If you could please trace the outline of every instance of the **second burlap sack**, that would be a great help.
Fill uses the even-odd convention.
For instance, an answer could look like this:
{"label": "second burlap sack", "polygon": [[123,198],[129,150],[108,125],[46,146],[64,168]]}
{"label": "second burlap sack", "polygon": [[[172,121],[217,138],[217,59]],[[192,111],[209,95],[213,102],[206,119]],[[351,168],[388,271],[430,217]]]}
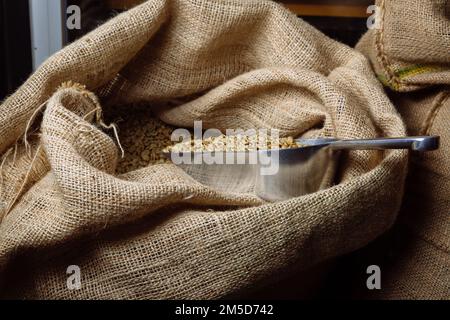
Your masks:
{"label": "second burlap sack", "polygon": [[[67,299],[164,299],[173,298],[202,299],[223,297],[280,273],[295,265],[299,271],[366,245],[389,228],[395,220],[402,199],[407,160],[406,151],[357,151],[342,158],[336,184],[323,191],[277,203],[265,203],[254,194],[215,189],[201,184],[171,164],[156,165],[120,175],[116,173],[119,152],[114,140],[103,132],[102,115],[119,106],[145,103],[164,121],[174,126],[192,127],[194,120],[202,120],[205,128],[277,128],[283,135],[352,138],[405,136],[403,123],[371,70],[369,63],[363,55],[328,38],[274,2],[261,0],[151,0],[120,15],[50,58],[23,86],[0,106],[0,152],[3,156],[1,193],[0,256],[0,297],[12,298]],[[66,281],[78,266],[81,276],[81,287],[74,291]],[[165,102],[183,98],[184,103],[168,108]],[[79,85],[59,85],[69,80],[86,85],[87,90]],[[27,139],[25,145],[20,139],[25,131]]]}
{"label": "second burlap sack", "polygon": [[432,85],[448,84],[450,80],[450,26],[449,22],[450,10],[450,3],[446,0],[377,0],[375,2],[379,10],[378,19],[374,29],[368,32],[357,45],[358,50],[364,53],[371,61],[378,77],[385,85],[396,91],[406,91],[417,90]]}
{"label": "second burlap sack", "polygon": [[[379,28],[369,31],[357,46],[371,61],[374,68],[379,77],[390,90],[399,91],[390,93],[393,101],[405,121],[409,135],[440,135],[442,144],[438,151],[422,154],[414,154],[411,159],[411,167],[400,218],[388,244],[380,247],[375,247],[375,251],[382,252],[380,264],[383,265],[383,290],[370,295],[378,298],[393,299],[450,299],[450,105],[450,2],[445,0],[380,0],[375,3],[381,8],[380,15]],[[374,255],[367,252],[370,262],[374,263]]]}

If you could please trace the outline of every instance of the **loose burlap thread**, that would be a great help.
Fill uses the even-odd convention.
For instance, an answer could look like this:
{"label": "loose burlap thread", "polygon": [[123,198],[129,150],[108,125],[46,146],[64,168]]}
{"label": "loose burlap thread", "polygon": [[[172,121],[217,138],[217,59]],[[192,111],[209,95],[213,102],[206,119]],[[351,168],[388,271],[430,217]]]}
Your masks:
{"label": "loose burlap thread", "polygon": [[[103,113],[113,111],[115,106],[147,103],[158,117],[172,126],[192,127],[194,120],[202,120],[205,128],[276,128],[282,135],[351,138],[389,137],[406,135],[402,120],[385,94],[363,55],[328,38],[274,2],[262,0],[151,0],[118,16],[56,54],[44,63],[29,80],[0,106],[0,153],[4,155],[13,147],[3,166],[0,199],[7,207],[19,192],[19,196],[7,213],[3,209],[0,227],[0,297],[36,299],[112,299],[219,298],[255,284],[295,264],[304,269],[364,246],[388,229],[394,222],[401,202],[407,163],[406,151],[352,151],[341,163],[337,184],[317,193],[276,203],[265,203],[254,194],[215,189],[200,183],[172,164],[155,165],[121,175],[115,173],[119,156],[117,143],[101,129],[93,114],[100,104]],[[20,140],[33,113],[48,99],[41,118],[36,120],[28,152]],[[68,290],[66,269],[70,265],[80,266],[81,290]],[[56,88],[65,81],[81,82],[100,99],[79,86]],[[192,97],[179,106],[167,107],[167,100]]]}

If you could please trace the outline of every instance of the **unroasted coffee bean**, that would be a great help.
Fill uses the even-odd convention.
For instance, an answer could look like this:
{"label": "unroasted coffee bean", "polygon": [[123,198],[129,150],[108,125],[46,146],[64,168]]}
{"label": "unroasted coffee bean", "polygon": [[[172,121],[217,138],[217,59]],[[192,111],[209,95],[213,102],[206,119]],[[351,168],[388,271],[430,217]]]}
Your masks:
{"label": "unroasted coffee bean", "polygon": [[120,174],[140,169],[152,165],[170,163],[170,160],[166,159],[162,153],[164,149],[171,145],[171,134],[174,128],[166,124],[155,117],[150,110],[143,108],[138,108],[133,106],[132,112],[118,112],[112,119],[117,124],[118,128],[119,139],[125,152],[124,156],[119,162],[117,172]]}
{"label": "unroasted coffee bean", "polygon": [[165,151],[172,152],[211,152],[215,151],[220,152],[239,152],[250,151],[297,148],[303,146],[292,137],[275,138],[270,136],[265,137],[257,134],[252,135],[222,135],[201,140],[192,140],[179,143],[166,149]]}

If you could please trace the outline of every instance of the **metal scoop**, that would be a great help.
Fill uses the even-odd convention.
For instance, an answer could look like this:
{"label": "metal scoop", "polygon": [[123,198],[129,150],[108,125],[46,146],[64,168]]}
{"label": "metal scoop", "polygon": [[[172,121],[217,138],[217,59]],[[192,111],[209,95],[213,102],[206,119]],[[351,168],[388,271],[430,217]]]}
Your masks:
{"label": "metal scoop", "polygon": [[[420,152],[431,151],[439,148],[439,136],[420,136],[418,137],[386,138],[351,140],[325,139],[299,139],[295,140],[303,147],[290,149],[268,150],[261,150],[256,152],[214,153],[209,152],[197,153],[193,152],[189,154],[192,163],[178,164],[183,170],[199,182],[221,191],[239,193],[255,193],[261,198],[268,201],[280,201],[318,191],[326,187],[334,175],[335,161],[339,151],[344,150],[367,150],[408,149]],[[196,165],[193,158],[205,155],[214,155],[220,163],[209,164],[198,160]],[[224,161],[228,158],[240,158],[240,163]],[[250,158],[256,154],[258,162],[251,164]],[[169,153],[165,155],[170,158],[173,154]]]}

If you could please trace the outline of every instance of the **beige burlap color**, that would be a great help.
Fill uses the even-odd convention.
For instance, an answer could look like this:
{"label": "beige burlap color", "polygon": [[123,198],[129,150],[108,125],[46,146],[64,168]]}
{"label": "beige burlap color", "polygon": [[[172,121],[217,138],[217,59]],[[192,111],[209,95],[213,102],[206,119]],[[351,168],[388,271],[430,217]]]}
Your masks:
{"label": "beige burlap color", "polygon": [[386,252],[387,260],[383,276],[384,289],[376,294],[376,298],[395,299],[450,299],[450,108],[449,92],[450,76],[450,2],[443,0],[380,0],[375,3],[381,8],[379,29],[370,30],[356,47],[369,58],[380,79],[391,89],[401,92],[391,93],[395,105],[405,121],[409,135],[439,135],[441,139],[441,150],[424,154],[416,154],[412,156],[405,197],[400,218],[391,242],[392,247]]}
{"label": "beige burlap color", "polygon": [[448,53],[450,49],[450,3],[446,0],[377,0],[376,4],[379,9],[379,15],[378,27],[368,32],[361,40],[358,45],[358,49],[371,59],[376,73],[381,81],[396,91],[407,91],[419,89],[425,86],[442,84],[450,82],[450,58]]}
{"label": "beige burlap color", "polygon": [[[255,284],[293,265],[301,265],[300,270],[366,245],[393,224],[402,199],[407,160],[406,151],[359,151],[342,158],[337,184],[323,191],[277,203],[265,203],[252,193],[237,194],[231,190],[217,190],[201,184],[172,164],[155,165],[121,175],[115,173],[119,155],[116,142],[102,130],[102,113],[113,112],[115,106],[146,103],[165,122],[175,126],[192,127],[194,120],[202,120],[205,128],[278,128],[283,135],[352,138],[405,136],[403,123],[372,71],[369,63],[363,55],[326,37],[276,3],[263,0],[151,0],[118,16],[53,56],[15,93],[0,106],[0,153],[4,155],[0,200],[2,204],[0,231],[0,297],[66,299],[112,298],[116,299],[219,298]],[[68,290],[66,269],[70,265],[80,266],[82,278],[81,290]],[[168,108],[165,102],[183,97],[186,103]],[[68,81],[84,84],[87,90],[78,85],[57,87]],[[27,131],[26,145],[19,139]]]}

